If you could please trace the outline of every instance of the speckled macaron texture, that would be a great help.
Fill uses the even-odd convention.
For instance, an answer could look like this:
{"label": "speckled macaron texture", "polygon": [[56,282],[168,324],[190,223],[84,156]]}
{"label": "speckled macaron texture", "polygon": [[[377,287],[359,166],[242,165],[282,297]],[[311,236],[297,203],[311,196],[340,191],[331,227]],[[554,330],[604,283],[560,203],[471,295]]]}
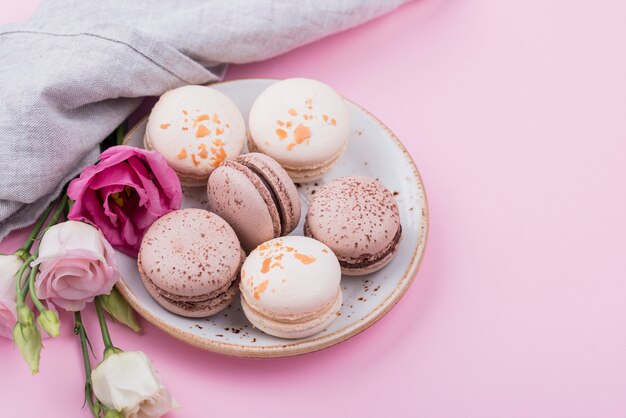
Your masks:
{"label": "speckled macaron texture", "polygon": [[310,202],[304,228],[305,235],[317,239],[330,247],[338,258],[345,275],[358,275],[371,273],[380,269],[389,263],[395,254],[401,237],[401,226],[398,206],[392,194],[376,179],[357,176],[350,176],[337,179],[325,185],[317,191],[314,199]]}
{"label": "speckled macaron texture", "polygon": [[319,178],[334,165],[346,149],[350,131],[350,120],[348,110],[343,98],[329,86],[319,81],[302,78],[294,78],[277,82],[261,93],[252,106],[249,118],[249,139],[248,144],[250,149],[269,155],[282,165],[294,181],[299,182],[313,181]]}
{"label": "speckled macaron texture", "polygon": [[340,308],[342,297],[340,285],[341,271],[338,260],[329,248],[321,242],[303,236],[289,236],[271,240],[259,246],[251,253],[242,267],[241,294],[242,307],[247,317],[255,326],[268,334],[284,338],[301,338],[315,334],[327,328],[335,319]]}
{"label": "speckled macaron texture", "polygon": [[278,163],[267,155],[256,153],[248,153],[226,162],[212,173],[209,179],[207,191],[209,210],[221,216],[233,227],[246,251],[250,251],[263,242],[273,238],[286,235],[293,231],[299,222],[301,214],[301,206],[298,192],[292,180]]}
{"label": "speckled macaron texture", "polygon": [[206,86],[189,85],[172,90],[163,94],[152,110],[147,125],[144,140],[145,147],[162,154],[171,168],[177,173],[183,185],[204,186],[210,173],[225,161],[233,158],[241,153],[246,137],[245,123],[241,112],[232,100],[220,91]]}
{"label": "speckled macaron texture", "polygon": [[217,215],[202,209],[182,209],[170,213],[157,220],[144,235],[138,257],[138,268],[145,287],[154,299],[165,308],[176,314],[189,317],[203,317],[211,315],[225,308],[236,295],[239,271],[244,255],[234,231],[224,220]]}

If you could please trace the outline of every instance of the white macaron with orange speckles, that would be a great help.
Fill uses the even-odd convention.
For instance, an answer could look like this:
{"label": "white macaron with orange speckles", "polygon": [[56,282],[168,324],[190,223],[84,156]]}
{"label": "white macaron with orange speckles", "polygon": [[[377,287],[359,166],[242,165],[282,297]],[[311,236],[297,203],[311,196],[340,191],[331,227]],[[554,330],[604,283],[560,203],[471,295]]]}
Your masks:
{"label": "white macaron with orange speckles", "polygon": [[224,94],[215,89],[205,86],[189,85],[172,90],[162,95],[152,110],[147,125],[144,141],[145,149],[154,150],[163,155],[169,165],[177,174],[182,184],[189,186],[205,186],[211,172],[225,161],[237,157],[242,151],[246,136],[245,122],[240,111],[233,101]]}
{"label": "white macaron with orange speckles", "polygon": [[346,150],[350,132],[350,117],[343,98],[329,86],[319,81],[302,78],[294,78],[277,82],[261,93],[252,106],[249,117],[249,136],[248,145],[250,149],[266,154],[279,162],[295,182],[307,182],[317,180],[336,163]]}
{"label": "white macaron with orange speckles", "polygon": [[340,286],[341,270],[338,260],[328,246],[311,238],[299,236],[287,236],[265,242],[252,251],[242,266],[241,275],[241,302],[245,314],[253,325],[268,334],[283,338],[303,338],[319,333],[325,329],[335,320],[341,307],[342,295]]}

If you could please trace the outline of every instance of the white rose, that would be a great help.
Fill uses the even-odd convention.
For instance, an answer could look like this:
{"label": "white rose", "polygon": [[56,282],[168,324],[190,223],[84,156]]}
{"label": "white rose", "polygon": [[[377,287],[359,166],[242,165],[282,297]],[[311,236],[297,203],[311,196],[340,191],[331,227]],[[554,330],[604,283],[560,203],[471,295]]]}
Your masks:
{"label": "white rose", "polygon": [[[0,337],[12,338],[12,331],[17,320],[16,307],[16,280],[15,276],[24,262],[17,256],[13,254],[9,255],[2,254],[0,257]],[[23,277],[27,276],[29,269],[24,273]]]}
{"label": "white rose", "polygon": [[125,418],[146,418],[161,417],[177,406],[166,387],[162,383],[159,376],[155,372],[149,359],[143,352],[123,352],[116,354],[112,354],[93,370],[91,377],[93,389],[97,398],[107,407],[121,412]]}

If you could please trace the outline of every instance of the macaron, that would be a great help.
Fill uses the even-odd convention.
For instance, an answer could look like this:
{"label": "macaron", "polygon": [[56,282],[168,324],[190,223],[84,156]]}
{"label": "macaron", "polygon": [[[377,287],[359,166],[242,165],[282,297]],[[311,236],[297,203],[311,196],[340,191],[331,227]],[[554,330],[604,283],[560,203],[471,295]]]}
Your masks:
{"label": "macaron", "polygon": [[297,227],[301,216],[301,206],[298,192],[293,182],[283,168],[274,160],[266,155],[258,153],[248,153],[227,161],[209,176],[207,191],[208,199],[208,209],[222,217],[233,227],[246,251],[250,251],[260,244],[271,239],[289,234]]}
{"label": "macaron", "polygon": [[346,150],[350,132],[350,119],[347,107],[343,98],[329,86],[319,81],[302,78],[295,78],[276,82],[262,92],[252,106],[249,117],[249,131],[248,146],[250,150],[261,152],[270,156],[280,163],[295,182],[309,182],[319,179],[336,163]]}
{"label": "macaron", "polygon": [[151,111],[144,136],[145,149],[154,150],[163,155],[169,165],[177,174],[182,184],[188,186],[204,186],[211,172],[227,160],[235,157],[241,153],[246,137],[245,123],[241,112],[232,100],[219,91],[205,86],[189,85],[169,91],[162,95]]}
{"label": "macaron", "polygon": [[357,176],[350,176],[337,179],[318,189],[313,200],[310,202],[304,225],[304,234],[328,245],[336,255],[344,275],[364,275],[379,270],[388,264],[396,254],[402,231],[398,207],[393,195],[376,179]]}
{"label": "macaron", "polygon": [[138,269],[145,287],[151,296],[164,308],[176,314],[188,317],[204,317],[215,314],[227,307],[236,295],[237,291],[240,267],[245,256],[235,233],[227,223],[217,215],[202,209],[183,209],[166,214],[153,223],[144,236],[138,256]]}
{"label": "macaron", "polygon": [[248,257],[242,266],[241,295],[241,302],[244,313],[253,325],[268,334],[283,338],[304,338],[320,332],[327,328],[336,318],[341,306],[342,296],[340,285],[341,271],[338,260],[329,248],[321,242],[303,236],[289,236],[271,240],[258,246]]}

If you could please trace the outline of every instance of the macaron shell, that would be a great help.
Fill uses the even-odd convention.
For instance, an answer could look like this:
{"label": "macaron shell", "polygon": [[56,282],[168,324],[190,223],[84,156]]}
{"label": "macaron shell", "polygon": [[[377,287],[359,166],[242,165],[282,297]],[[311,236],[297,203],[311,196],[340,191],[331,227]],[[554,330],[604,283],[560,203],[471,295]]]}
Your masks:
{"label": "macaron shell", "polygon": [[[172,168],[178,177],[180,182],[182,186],[197,187],[206,186],[206,181],[207,175],[203,173],[200,174],[184,173],[177,171],[173,168]],[[147,130],[143,141],[145,150],[154,151]]]}
{"label": "macaron shell", "polygon": [[337,314],[341,308],[342,298],[342,294],[340,290],[334,303],[326,311],[321,313],[317,316],[305,322],[299,323],[288,323],[274,320],[267,316],[260,314],[251,307],[242,295],[241,302],[242,308],[246,316],[255,327],[268,334],[282,338],[293,339],[304,338],[318,333],[328,328],[336,318]]}
{"label": "macaron shell", "polygon": [[341,277],[341,270],[338,260],[327,246],[310,238],[299,236],[288,236],[269,241],[256,248],[248,257],[242,267],[242,280],[240,288],[248,304],[254,308],[277,317],[288,317],[294,315],[303,315],[317,312],[319,308],[331,302],[336,297]]}
{"label": "macaron shell", "polygon": [[138,263],[148,279],[161,291],[185,299],[206,295],[232,282],[236,277],[241,263],[242,253],[239,241],[233,229],[221,218],[217,215],[201,209],[183,209],[164,215],[153,224],[144,235],[138,257]]}
{"label": "macaron shell", "polygon": [[276,237],[280,232],[280,219],[276,208],[272,208],[261,194],[258,187],[246,173],[230,166],[222,166],[213,172],[209,179],[207,192],[208,198],[208,209],[218,214],[228,222],[237,233],[243,247],[247,251],[254,249],[258,244]]}
{"label": "macaron shell", "polygon": [[264,182],[271,187],[273,193],[280,207],[281,217],[281,235],[286,235],[293,231],[299,223],[301,215],[301,205],[298,190],[286,171],[275,160],[268,156],[260,153],[250,153],[239,156],[236,161],[253,170],[258,175],[263,178]]}
{"label": "macaron shell", "polygon": [[[298,183],[306,183],[318,180],[324,176],[337,162],[343,155],[347,149],[347,143],[338,153],[329,160],[312,166],[293,167],[283,166],[283,168],[293,182]],[[247,145],[249,150],[253,152],[259,152],[259,150],[251,139],[248,139]]]}
{"label": "macaron shell", "polygon": [[140,266],[139,270],[140,275],[144,281],[145,287],[148,292],[162,307],[175,314],[187,317],[196,318],[207,317],[219,312],[227,307],[234,299],[237,294],[238,280],[233,280],[225,292],[214,298],[208,300],[196,302],[177,302],[163,296],[156,287],[146,280],[147,277]]}
{"label": "macaron shell", "polygon": [[152,149],[162,154],[170,166],[182,176],[188,175],[206,177],[224,161],[235,157],[241,153],[246,137],[245,123],[242,114],[232,100],[222,93],[212,88],[203,86],[184,86],[165,93],[155,105],[150,114],[146,130],[146,144]]}
{"label": "macaron shell", "polygon": [[363,267],[352,266],[347,262],[341,263],[340,261],[342,274],[348,276],[359,276],[373,273],[383,268],[389,264],[393,259],[396,253],[397,249],[397,245],[393,250],[389,252],[382,258],[373,263]]}
{"label": "macaron shell", "polygon": [[348,260],[374,256],[378,254],[387,254],[397,243],[400,222],[399,211],[395,200],[389,191],[377,180],[358,176],[351,176],[334,180],[317,190],[315,197],[309,204],[309,210],[306,217],[305,234],[325,243],[331,248],[340,260]]}
{"label": "macaron shell", "polygon": [[250,111],[249,122],[250,135],[259,151],[272,157],[285,167],[320,167],[335,157],[348,141],[350,130],[350,118],[343,98],[329,86],[319,81],[301,78],[295,78],[277,82],[269,87],[257,98]]}

